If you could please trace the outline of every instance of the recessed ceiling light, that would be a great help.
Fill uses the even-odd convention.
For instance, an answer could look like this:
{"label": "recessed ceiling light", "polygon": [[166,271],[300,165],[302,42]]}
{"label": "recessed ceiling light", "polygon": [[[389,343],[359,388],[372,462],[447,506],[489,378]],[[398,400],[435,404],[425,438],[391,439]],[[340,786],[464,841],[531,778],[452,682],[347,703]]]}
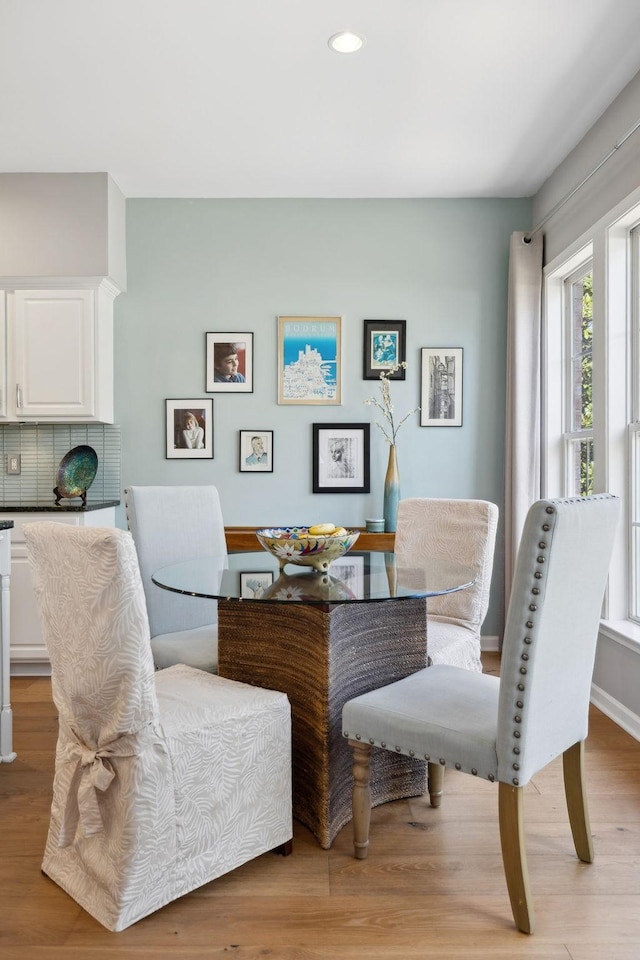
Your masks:
{"label": "recessed ceiling light", "polygon": [[364,37],[355,33],[348,31],[342,31],[331,36],[328,41],[329,47],[339,53],[354,53],[361,49],[364,43]]}

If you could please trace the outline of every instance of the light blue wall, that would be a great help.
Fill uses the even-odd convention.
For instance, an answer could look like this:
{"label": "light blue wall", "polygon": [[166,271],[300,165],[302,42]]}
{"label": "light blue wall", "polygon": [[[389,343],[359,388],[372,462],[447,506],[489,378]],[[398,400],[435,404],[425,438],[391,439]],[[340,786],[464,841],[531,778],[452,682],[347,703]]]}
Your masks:
{"label": "light blue wall", "polygon": [[[128,290],[115,303],[116,422],[122,426],[122,483],[127,484],[216,483],[228,525],[284,524],[329,521],[346,525],[363,525],[366,517],[380,516],[387,449],[380,431],[372,426],[371,495],[312,494],[312,422],[365,422],[373,416],[364,399],[379,389],[376,382],[362,380],[363,319],[404,319],[407,323],[407,379],[391,386],[397,411],[401,414],[420,403],[420,347],[449,346],[464,348],[464,407],[462,428],[420,428],[418,414],[403,426],[398,439],[401,495],[490,499],[503,506],[506,319],[508,249],[510,232],[532,226],[529,200],[133,200],[127,200],[127,252]],[[165,460],[164,399],[205,396],[205,332],[210,331],[252,331],[255,335],[254,393],[232,395],[214,394],[214,460]],[[339,315],[343,317],[343,401],[341,406],[277,406],[277,315]],[[268,475],[238,472],[238,430],[274,429],[274,473]],[[502,588],[502,536],[500,531],[491,608],[484,632],[493,636],[501,630]],[[122,507],[117,522],[126,525]]]}

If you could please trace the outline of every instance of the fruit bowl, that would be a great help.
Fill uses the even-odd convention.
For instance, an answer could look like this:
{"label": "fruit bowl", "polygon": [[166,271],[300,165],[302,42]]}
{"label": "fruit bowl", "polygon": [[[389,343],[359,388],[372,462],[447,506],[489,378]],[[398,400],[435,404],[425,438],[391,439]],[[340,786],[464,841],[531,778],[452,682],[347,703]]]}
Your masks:
{"label": "fruit bowl", "polygon": [[262,547],[278,559],[281,571],[288,563],[300,566],[309,566],[320,572],[326,572],[331,562],[347,553],[357,541],[360,531],[356,530],[346,530],[331,534],[310,534],[308,526],[292,526],[291,527],[265,528],[256,531],[256,536]]}

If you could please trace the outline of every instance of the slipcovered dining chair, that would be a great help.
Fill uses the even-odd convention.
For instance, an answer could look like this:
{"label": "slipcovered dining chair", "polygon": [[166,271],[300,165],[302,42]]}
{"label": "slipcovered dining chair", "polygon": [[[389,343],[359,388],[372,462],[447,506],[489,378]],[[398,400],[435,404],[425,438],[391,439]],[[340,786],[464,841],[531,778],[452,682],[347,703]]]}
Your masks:
{"label": "slipcovered dining chair", "polygon": [[78,528],[47,521],[23,525],[44,637],[52,667],[52,693],[60,718],[50,823],[42,870],[106,928],[117,932],[188,892],[270,850],[289,845],[292,835],[291,776],[291,714],[286,694],[228,680],[181,664],[154,673],[144,596],[134,544],[129,532],[105,528]]}
{"label": "slipcovered dining chair", "polygon": [[476,580],[471,588],[429,600],[427,610],[427,649],[430,663],[453,665],[481,672],[481,627],[488,611],[499,508],[491,502],[479,500],[423,498],[409,498],[399,502],[395,543],[395,552],[398,565],[410,567],[420,564],[421,559],[449,561],[453,560],[472,570]]}
{"label": "slipcovered dining chair", "polygon": [[537,501],[528,512],[520,544],[505,629],[500,678],[446,665],[432,666],[382,688],[352,699],[343,707],[343,732],[354,752],[353,819],[355,857],[362,860],[367,857],[370,807],[368,779],[371,747],[382,748],[427,761],[430,767],[448,767],[498,783],[499,824],[505,875],[515,922],[519,930],[530,934],[534,928],[534,911],[529,887],[523,826],[523,792],[533,775],[562,753],[567,807],[578,859],[591,863],[593,855],[583,774],[584,741],[587,735],[590,690],[601,610],[620,506],[619,498],[605,494],[590,497]]}
{"label": "slipcovered dining chair", "polygon": [[217,488],[212,485],[186,486],[129,486],[124,490],[127,521],[136,546],[148,612],[154,661],[157,670],[179,663],[217,673],[218,652],[217,605],[215,601],[186,596],[161,589],[152,582],[153,573],[165,566],[187,560],[211,556],[226,556],[227,551],[222,512]]}

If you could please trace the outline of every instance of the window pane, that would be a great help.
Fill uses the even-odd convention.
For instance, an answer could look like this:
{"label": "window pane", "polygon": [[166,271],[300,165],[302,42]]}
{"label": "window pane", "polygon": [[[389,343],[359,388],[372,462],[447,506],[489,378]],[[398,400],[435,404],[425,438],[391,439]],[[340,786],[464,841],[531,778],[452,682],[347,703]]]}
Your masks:
{"label": "window pane", "polygon": [[592,275],[591,271],[582,278],[571,284],[572,334],[572,364],[571,378],[572,382],[571,431],[589,429],[593,426],[592,415],[592,329],[593,322],[592,305]]}
{"label": "window pane", "polygon": [[593,437],[569,439],[567,454],[568,487],[567,496],[584,496],[591,495],[594,491]]}

